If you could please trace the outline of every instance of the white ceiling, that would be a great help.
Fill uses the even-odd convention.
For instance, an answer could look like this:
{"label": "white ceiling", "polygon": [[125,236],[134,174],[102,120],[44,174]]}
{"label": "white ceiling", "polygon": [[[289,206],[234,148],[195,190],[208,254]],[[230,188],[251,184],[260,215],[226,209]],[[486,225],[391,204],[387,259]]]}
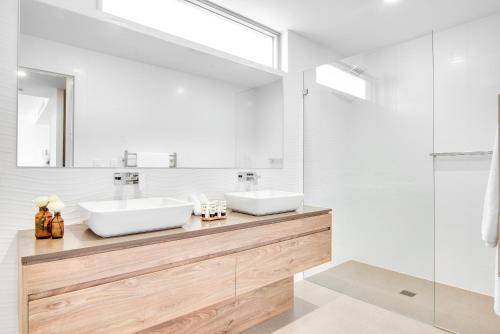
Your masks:
{"label": "white ceiling", "polygon": [[344,56],[348,56],[379,47],[393,44],[414,38],[426,34],[433,30],[440,30],[500,11],[500,0],[401,0],[387,4],[385,0],[234,0],[212,0],[213,2],[279,31],[293,30],[304,36],[328,47]]}

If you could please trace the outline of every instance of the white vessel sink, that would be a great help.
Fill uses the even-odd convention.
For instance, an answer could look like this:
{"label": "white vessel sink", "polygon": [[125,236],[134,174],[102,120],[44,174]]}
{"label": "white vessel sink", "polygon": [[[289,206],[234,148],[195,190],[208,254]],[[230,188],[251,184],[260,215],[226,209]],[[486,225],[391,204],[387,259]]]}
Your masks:
{"label": "white vessel sink", "polygon": [[235,211],[246,213],[259,216],[294,211],[301,207],[303,200],[303,193],[298,193],[270,190],[263,190],[259,191],[239,192],[226,193],[225,196],[228,207]]}
{"label": "white vessel sink", "polygon": [[188,222],[192,212],[192,203],[169,198],[142,198],[140,199],[101,201],[79,203],[79,206],[89,213],[89,217],[86,223],[93,232],[102,237],[107,237],[158,230],[179,227]]}

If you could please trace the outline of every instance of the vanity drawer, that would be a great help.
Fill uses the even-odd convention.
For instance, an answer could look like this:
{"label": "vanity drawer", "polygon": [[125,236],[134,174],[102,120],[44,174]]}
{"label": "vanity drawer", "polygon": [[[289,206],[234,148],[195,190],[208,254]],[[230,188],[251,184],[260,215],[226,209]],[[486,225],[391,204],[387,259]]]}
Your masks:
{"label": "vanity drawer", "polygon": [[329,229],[331,225],[331,213],[307,218],[298,219],[223,232],[185,239],[157,243],[94,254],[62,259],[55,261],[23,265],[24,287],[29,300],[33,300],[123,279],[131,274],[141,275],[218,256],[228,255],[236,252],[277,242]]}
{"label": "vanity drawer", "polygon": [[327,262],[331,260],[331,230],[313,234],[290,240],[269,245],[249,250],[238,254],[237,258],[236,281],[236,294],[239,295],[294,275],[294,274]]}
{"label": "vanity drawer", "polygon": [[29,333],[66,333],[70,334],[89,333],[117,333],[121,334],[137,332],[203,308],[235,297],[235,256],[225,256],[188,265],[182,266],[80,290],[41,299],[29,302]]}

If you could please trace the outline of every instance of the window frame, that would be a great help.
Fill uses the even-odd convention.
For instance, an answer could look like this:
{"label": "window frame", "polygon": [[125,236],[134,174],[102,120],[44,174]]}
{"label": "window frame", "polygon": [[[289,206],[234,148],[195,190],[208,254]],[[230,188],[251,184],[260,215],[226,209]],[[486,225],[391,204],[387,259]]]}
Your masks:
{"label": "window frame", "polygon": [[[315,72],[315,82],[320,85],[329,89],[333,90],[334,92],[343,96],[347,96],[351,98],[363,101],[367,101],[370,100],[370,90],[371,84],[369,78],[364,75],[364,70],[358,71],[358,66],[354,66],[350,65],[340,62],[331,62],[333,63],[328,63],[317,66],[314,68]],[[353,77],[363,81],[364,83],[364,95],[363,97],[356,95],[354,95],[348,91],[337,88],[318,82],[318,69],[324,66],[329,66],[345,74]]]}
{"label": "window frame", "polygon": [[[281,33],[264,25],[246,17],[207,0],[174,0],[186,3],[186,4],[200,8],[211,14],[219,16],[225,19],[241,25],[265,35],[272,38],[273,43],[272,68],[277,70],[281,69]],[[96,5],[98,10],[107,15],[113,15],[104,11],[103,10],[103,0],[96,0]],[[249,61],[254,61],[240,56],[236,56]],[[225,53],[230,53],[226,51],[218,50]],[[256,63],[264,66],[269,67],[264,64]],[[182,36],[178,36],[176,37],[183,38]],[[201,43],[193,42],[199,44]]]}

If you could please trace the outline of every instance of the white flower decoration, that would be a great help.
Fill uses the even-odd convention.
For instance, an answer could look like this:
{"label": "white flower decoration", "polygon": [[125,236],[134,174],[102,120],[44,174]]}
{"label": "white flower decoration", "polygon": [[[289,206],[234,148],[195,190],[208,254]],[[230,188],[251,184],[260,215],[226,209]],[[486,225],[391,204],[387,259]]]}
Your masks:
{"label": "white flower decoration", "polygon": [[47,207],[47,206],[49,203],[49,198],[46,196],[42,196],[34,199],[34,204],[39,208]]}
{"label": "white flower decoration", "polygon": [[54,202],[50,202],[48,205],[48,209],[53,212],[55,213],[59,213],[64,209],[65,205],[62,201],[58,201]]}
{"label": "white flower decoration", "polygon": [[61,201],[59,197],[56,195],[52,195],[49,197],[48,198],[49,203],[54,202],[59,202]]}

